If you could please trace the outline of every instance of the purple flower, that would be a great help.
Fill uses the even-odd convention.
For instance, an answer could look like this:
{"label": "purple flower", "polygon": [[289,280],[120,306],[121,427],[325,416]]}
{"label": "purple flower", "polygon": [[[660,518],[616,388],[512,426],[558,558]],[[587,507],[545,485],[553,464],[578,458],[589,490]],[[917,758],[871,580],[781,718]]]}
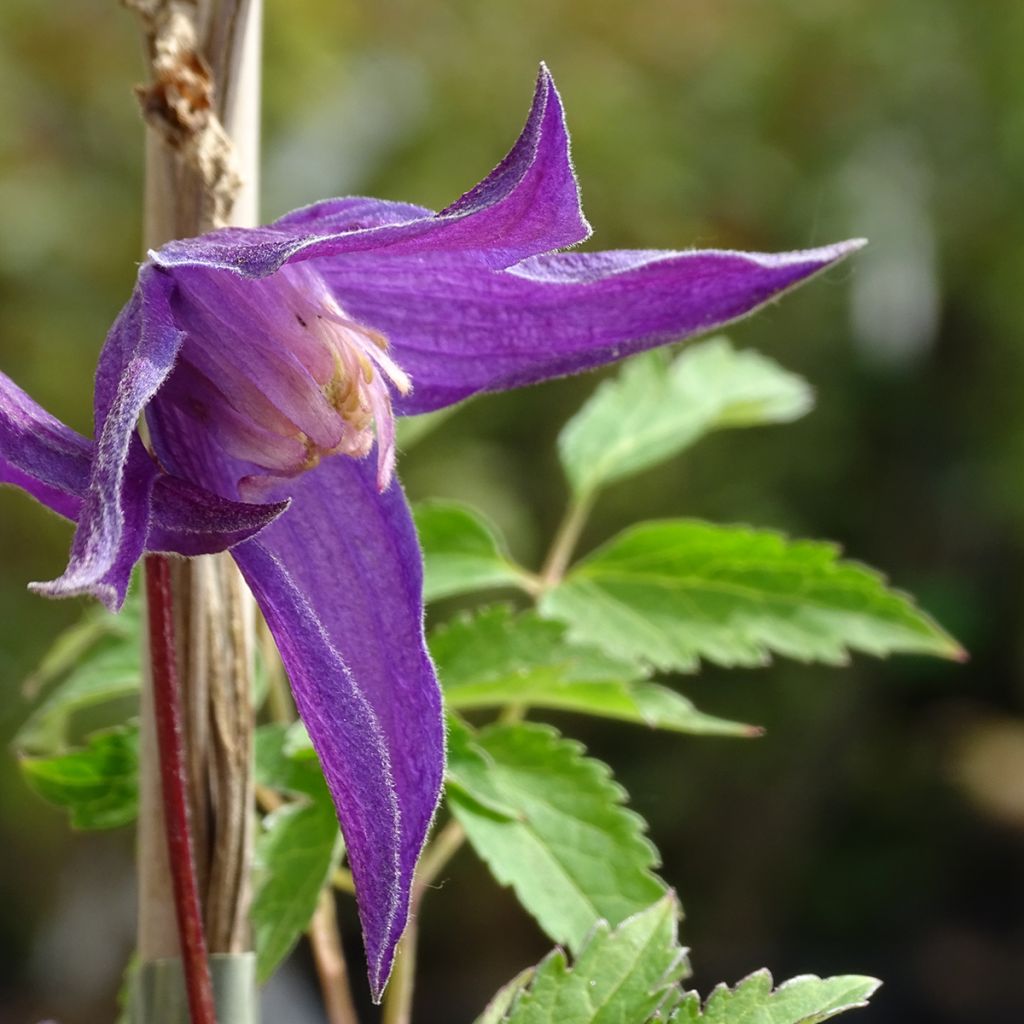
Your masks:
{"label": "purple flower", "polygon": [[[434,410],[474,395],[577,372],[711,329],[741,317],[846,256],[859,242],[776,255],[715,251],[555,252],[587,238],[560,100],[547,70],[542,67],[526,127],[508,155],[486,179],[441,213],[402,203],[360,198],[325,200],[258,229],[225,229],[152,252],[102,349],[95,385],[95,443],[53,419],[5,376],[0,383],[0,481],[14,483],[77,525],[68,568],[58,580],[30,586],[49,597],[90,593],[115,610],[122,603],[133,567],[145,550],[193,555],[230,548],[273,632],[338,810],[357,891],[373,992],[380,996],[408,915],[411,877],[438,802],[445,762],[441,697],[424,641],[421,557],[405,497],[394,479],[394,416]],[[139,415],[146,417],[152,454],[136,432]]]}

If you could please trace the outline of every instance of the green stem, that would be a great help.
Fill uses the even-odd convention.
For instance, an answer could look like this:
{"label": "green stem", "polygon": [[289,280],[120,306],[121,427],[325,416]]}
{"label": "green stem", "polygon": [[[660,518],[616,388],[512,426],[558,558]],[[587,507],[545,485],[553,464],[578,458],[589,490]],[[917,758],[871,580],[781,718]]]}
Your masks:
{"label": "green stem", "polygon": [[414,912],[410,918],[396,955],[395,965],[384,998],[381,1017],[381,1024],[410,1024],[411,1018],[415,978],[418,932],[418,925]]}
{"label": "green stem", "polygon": [[542,592],[552,588],[560,582],[565,573],[593,506],[594,495],[587,493],[572,499],[559,526],[540,574]]}
{"label": "green stem", "polygon": [[321,891],[317,908],[313,916],[308,933],[329,1024],[359,1024],[351,992],[346,961],[342,947],[333,894],[328,888]]}
{"label": "green stem", "polygon": [[466,835],[460,823],[452,818],[438,833],[424,852],[418,868],[412,894],[412,912],[416,913],[425,891],[433,885],[447,864],[464,843]]}

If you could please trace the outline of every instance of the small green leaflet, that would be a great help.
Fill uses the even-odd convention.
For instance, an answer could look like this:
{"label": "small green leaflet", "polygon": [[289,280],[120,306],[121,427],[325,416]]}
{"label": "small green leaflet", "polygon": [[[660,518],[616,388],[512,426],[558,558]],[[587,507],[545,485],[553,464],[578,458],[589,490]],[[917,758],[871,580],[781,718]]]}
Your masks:
{"label": "small green leaflet", "polygon": [[316,758],[288,756],[285,752],[286,726],[270,725],[256,730],[256,776],[258,784],[299,796],[299,801],[287,803],[263,819],[263,829],[256,842],[255,890],[251,916],[257,954],[257,976],[261,983],[268,979],[308,927],[318,899],[340,857],[342,845],[334,810]]}
{"label": "small green leaflet", "polygon": [[823,979],[812,976],[796,977],[773,991],[771,974],[763,969],[740,982],[733,990],[721,984],[712,993],[702,1010],[699,994],[681,991],[680,983],[688,975],[688,964],[677,937],[678,908],[671,893],[612,929],[604,921],[598,923],[570,968],[561,950],[552,951],[535,969],[520,974],[500,990],[475,1024],[648,1024],[670,1020],[680,1024],[820,1024],[842,1012],[864,1006],[880,984],[870,977],[848,976]]}
{"label": "small green leaflet", "polygon": [[14,736],[14,747],[27,753],[54,753],[66,747],[72,717],[78,712],[120,698],[129,697],[137,693],[141,672],[141,654],[135,637],[99,647],[83,655],[77,667],[55,687]]}
{"label": "small green leaflet", "polygon": [[500,821],[515,822],[518,817],[518,808],[504,801],[504,795],[494,769],[494,762],[476,742],[476,735],[470,726],[455,714],[449,713],[447,719],[447,736],[446,791],[450,798],[456,791],[460,800],[476,812],[491,815]]}
{"label": "small green leaflet", "polygon": [[[625,793],[611,778],[608,766],[584,756],[581,744],[561,738],[550,726],[525,723],[487,728],[471,743],[452,744],[449,770],[462,784],[449,790],[448,801],[473,846],[500,884],[512,886],[519,900],[552,939],[577,950],[600,918],[617,924],[662,896],[665,885],[651,872],[659,860],[638,815],[622,806]],[[468,744],[477,758],[466,772],[458,759]],[[472,784],[485,772],[486,787],[478,791]],[[505,810],[515,817],[498,815]]]}
{"label": "small green leaflet", "polygon": [[561,950],[552,951],[532,973],[524,973],[502,990],[475,1024],[637,1024],[668,1019],[668,1014],[679,998],[678,982],[688,973],[687,961],[677,939],[678,906],[670,894],[612,929],[604,921],[598,922],[571,968]]}
{"label": "small green leaflet", "polygon": [[536,973],[536,969],[531,967],[524,970],[499,990],[488,1004],[484,1011],[473,1024],[503,1024],[508,1018],[508,1014],[522,993],[529,985]]}
{"label": "small green leaflet", "polygon": [[424,556],[424,597],[426,601],[502,586],[521,587],[525,573],[509,559],[495,530],[480,514],[463,505],[431,501],[418,504],[413,512]]}
{"label": "small green leaflet", "polygon": [[123,726],[95,733],[90,736],[86,748],[50,757],[24,757],[20,759],[20,767],[29,785],[46,800],[68,811],[72,827],[84,830],[109,829],[130,823],[137,815],[138,731],[136,726]]}
{"label": "small green leaflet", "polygon": [[755,351],[736,352],[725,338],[715,338],[688,348],[672,362],[665,352],[648,353],[627,362],[617,377],[604,383],[563,430],[558,440],[562,462],[576,496],[589,495],[602,487],[676,455],[708,433],[718,429],[791,421],[805,414],[813,404],[813,394],[806,382]]}
{"label": "small green leaflet", "polygon": [[699,995],[688,992],[675,1020],[680,1024],[699,1022],[703,1024],[818,1024],[848,1010],[865,1006],[867,1001],[881,984],[877,979],[861,976],[842,976],[824,979],[809,975],[797,977],[772,990],[773,980],[768,970],[761,970],[745,978],[733,990],[721,984],[711,994],[701,1012]]}
{"label": "small green leaflet", "polygon": [[13,745],[19,752],[35,755],[50,755],[65,751],[72,741],[71,728],[77,713],[112,701],[131,696],[137,691],[141,670],[140,639],[140,599],[131,592],[121,613],[116,615],[101,607],[90,607],[76,623],[58,635],[37,668],[25,681],[22,688],[25,694],[34,697],[44,690],[50,690],[14,736]]}
{"label": "small green leaflet", "polygon": [[647,682],[637,664],[613,658],[598,649],[566,641],[564,625],[541,619],[534,611],[516,615],[510,608],[498,605],[456,619],[431,633],[430,647],[450,708],[460,710],[513,704],[591,714],[686,733],[713,735],[752,736],[758,729],[702,713],[689,700],[666,687]]}
{"label": "small green leaflet", "polygon": [[762,666],[774,653],[805,661],[844,664],[851,649],[879,656],[899,652],[962,658],[961,647],[905,595],[888,588],[882,575],[858,563],[838,561],[839,548],[823,542],[790,541],[776,532],[681,519],[641,524],[625,531],[574,567],[563,582],[541,598],[541,613],[569,624],[571,639],[599,646],[614,657],[632,659],[666,670],[695,670],[701,658],[726,666]]}

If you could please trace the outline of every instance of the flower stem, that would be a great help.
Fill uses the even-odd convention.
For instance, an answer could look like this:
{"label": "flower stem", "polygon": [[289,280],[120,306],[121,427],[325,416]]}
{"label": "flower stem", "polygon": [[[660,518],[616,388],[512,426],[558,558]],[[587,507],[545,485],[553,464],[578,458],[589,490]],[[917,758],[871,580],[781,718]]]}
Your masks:
{"label": "flower stem", "polygon": [[417,955],[418,925],[416,920],[414,907],[404,934],[399,945],[393,971],[385,994],[381,1017],[381,1024],[410,1024],[411,1020]]}
{"label": "flower stem", "polygon": [[593,506],[594,496],[589,493],[572,499],[558,528],[540,575],[541,591],[550,589],[559,583],[564,575]]}
{"label": "flower stem", "polygon": [[191,840],[185,772],[170,567],[166,556],[148,555],[145,567],[153,695],[165,829],[187,996],[192,1024],[216,1024],[213,996]]}
{"label": "flower stem", "polygon": [[466,840],[466,834],[461,824],[452,818],[437,835],[424,852],[417,871],[412,897],[413,912],[416,912],[426,890],[434,884],[443,869]]}
{"label": "flower stem", "polygon": [[341,943],[333,895],[328,887],[321,891],[317,908],[311,921],[308,933],[329,1024],[358,1024],[358,1017],[353,1002],[346,963]]}

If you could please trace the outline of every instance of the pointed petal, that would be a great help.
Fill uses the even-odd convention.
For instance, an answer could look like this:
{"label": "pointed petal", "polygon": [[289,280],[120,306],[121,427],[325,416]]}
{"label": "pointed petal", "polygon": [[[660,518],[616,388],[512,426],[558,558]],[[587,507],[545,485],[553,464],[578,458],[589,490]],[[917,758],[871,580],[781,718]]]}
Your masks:
{"label": "pointed petal", "polygon": [[60,597],[90,593],[115,610],[122,604],[132,569],[144,549],[151,495],[159,470],[143,448],[135,431],[139,414],[171,370],[183,337],[175,326],[168,302],[169,277],[145,265],[131,299],[122,311],[109,334],[97,369],[95,408],[98,440],[67,570],[58,580],[32,585],[32,589],[47,596]]}
{"label": "pointed petal", "polygon": [[[0,372],[0,482],[17,486],[51,509],[69,520],[77,521],[89,483],[94,444],[54,418],[8,378]],[[154,483],[146,549],[191,556],[222,551],[254,536],[287,508],[289,502],[255,505],[227,500],[184,480],[159,473]]]}
{"label": "pointed petal", "polygon": [[288,500],[266,504],[251,504],[225,499],[179,478],[161,475],[156,481],[153,491],[151,513],[145,550],[192,556],[221,552],[254,537],[286,510],[290,504]]}
{"label": "pointed petal", "polygon": [[460,252],[471,262],[491,268],[507,267],[526,258],[583,241],[591,231],[581,209],[578,188],[570,159],[569,142],[561,101],[547,67],[541,67],[529,116],[516,144],[490,175],[441,213],[433,216],[415,206],[360,199],[332,200],[291,213],[266,229],[225,229],[199,238],[172,242],[151,255],[154,262],[164,267],[195,266],[229,270],[251,277],[267,276],[289,260],[336,257],[341,255],[384,251],[405,256]]}
{"label": "pointed petal", "polygon": [[323,200],[294,210],[270,224],[269,228],[294,234],[302,232],[319,235],[342,233],[410,222],[435,217],[434,211],[414,204],[359,196],[350,196]]}
{"label": "pointed petal", "polygon": [[91,442],[53,417],[4,374],[0,373],[0,482],[18,486],[44,505],[68,519],[77,519],[88,480],[93,447]]}
{"label": "pointed petal", "polygon": [[748,314],[844,258],[863,243],[856,241],[780,255],[723,251],[562,253],[530,259],[507,271],[489,272],[452,257],[422,262],[376,259],[372,266],[341,261],[319,267],[341,306],[353,317],[389,337],[394,360],[412,377],[413,393],[395,399],[395,410],[407,415],[437,409],[482,391],[502,390],[599,366],[642,350],[712,330]]}
{"label": "pointed petal", "polygon": [[396,484],[383,493],[377,492],[374,456],[359,461],[342,456],[328,459],[294,484],[292,508],[255,539],[232,550],[270,626],[291,679],[297,705],[317,751],[338,810],[357,891],[372,988],[378,999],[390,972],[396,945],[407,921],[413,871],[437,804],[443,775],[444,741],[439,689],[423,638],[422,571],[419,549],[404,495]]}

